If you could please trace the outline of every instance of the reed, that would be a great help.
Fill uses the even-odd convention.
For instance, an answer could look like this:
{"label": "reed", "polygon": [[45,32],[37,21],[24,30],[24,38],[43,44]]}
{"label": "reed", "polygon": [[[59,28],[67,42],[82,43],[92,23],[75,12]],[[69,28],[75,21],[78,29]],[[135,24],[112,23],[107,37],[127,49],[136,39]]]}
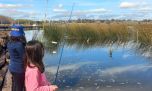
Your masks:
{"label": "reed", "polygon": [[[60,42],[63,38],[64,34],[66,33],[67,38],[71,40],[73,39],[74,40],[83,43],[95,43],[95,41],[98,41],[98,44],[106,41],[107,42],[111,43],[118,42],[124,42],[124,43],[128,41],[132,41],[141,43],[143,45],[151,45],[152,43],[152,24],[138,23],[134,23],[116,22],[113,22],[109,23],[73,23],[63,24],[53,23],[50,25],[46,26],[44,33],[44,34],[47,38],[52,40],[55,41]],[[71,41],[66,41],[69,42]],[[129,28],[130,27],[132,28]]]}

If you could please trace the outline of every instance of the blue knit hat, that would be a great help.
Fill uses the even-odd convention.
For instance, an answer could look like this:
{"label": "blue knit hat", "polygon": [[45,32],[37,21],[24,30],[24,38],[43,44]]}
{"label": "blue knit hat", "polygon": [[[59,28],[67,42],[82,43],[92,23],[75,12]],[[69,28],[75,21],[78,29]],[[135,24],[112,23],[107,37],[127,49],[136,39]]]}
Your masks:
{"label": "blue knit hat", "polygon": [[24,31],[24,27],[20,25],[16,24],[13,24],[11,27],[12,32],[11,30],[10,35],[11,36],[16,36],[14,37],[24,36],[25,35]]}

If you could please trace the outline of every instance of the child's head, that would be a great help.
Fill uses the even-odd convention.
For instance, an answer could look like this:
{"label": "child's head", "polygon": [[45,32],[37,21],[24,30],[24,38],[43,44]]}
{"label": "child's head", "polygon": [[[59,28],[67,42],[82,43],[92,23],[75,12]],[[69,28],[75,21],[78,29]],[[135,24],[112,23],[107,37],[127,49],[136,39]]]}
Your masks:
{"label": "child's head", "polygon": [[25,62],[25,66],[34,67],[30,64],[32,64],[37,67],[38,67],[38,68],[41,72],[42,74],[44,71],[44,65],[42,61],[44,54],[44,47],[42,43],[36,40],[31,40],[33,41],[29,41],[27,44],[25,48],[26,58]]}
{"label": "child's head", "polygon": [[24,31],[24,27],[21,25],[17,24],[13,24],[11,27],[10,37],[11,36],[16,36],[14,37],[23,36],[25,35]]}
{"label": "child's head", "polygon": [[9,35],[10,35],[10,40],[13,41],[21,41],[22,42],[23,41],[24,43],[25,39],[24,41],[25,37],[24,39],[25,35],[23,26],[14,24],[14,25],[11,26],[11,31]]}

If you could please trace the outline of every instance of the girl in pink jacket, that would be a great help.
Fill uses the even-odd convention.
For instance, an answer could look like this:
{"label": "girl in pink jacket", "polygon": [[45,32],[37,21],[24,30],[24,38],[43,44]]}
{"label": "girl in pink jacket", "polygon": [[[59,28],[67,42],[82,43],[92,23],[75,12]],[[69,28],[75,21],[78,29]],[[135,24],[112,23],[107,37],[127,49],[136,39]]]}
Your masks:
{"label": "girl in pink jacket", "polygon": [[25,74],[25,83],[26,91],[55,91],[59,88],[55,85],[52,85],[48,82],[44,73],[45,67],[44,69],[44,65],[42,61],[44,54],[44,48],[42,43],[38,41],[34,40],[30,41],[29,41],[26,46],[25,51],[26,56],[25,59],[25,65],[26,69]]}

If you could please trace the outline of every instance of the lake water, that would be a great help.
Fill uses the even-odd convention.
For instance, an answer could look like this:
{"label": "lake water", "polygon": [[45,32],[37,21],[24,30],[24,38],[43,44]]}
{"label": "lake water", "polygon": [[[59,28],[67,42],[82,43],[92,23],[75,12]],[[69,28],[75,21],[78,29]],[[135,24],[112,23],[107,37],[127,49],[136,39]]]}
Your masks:
{"label": "lake water", "polygon": [[[81,45],[76,42],[72,44],[65,43],[64,48],[62,43],[57,43],[57,44],[51,41],[49,41],[50,46],[46,43],[47,45],[44,60],[45,65],[46,69],[45,70],[47,77],[48,78],[50,82],[54,83],[55,78],[56,76],[56,82],[55,82],[59,87],[59,91],[151,91],[152,89],[152,61],[151,57],[150,52],[142,52],[139,48],[137,43],[130,41],[126,43],[120,43],[106,44],[100,45],[96,44],[91,46],[87,46],[90,44]],[[30,40],[32,37],[34,32],[32,31],[27,31],[26,34],[27,40]],[[41,30],[39,33],[39,37],[43,42],[45,45],[46,39],[43,39],[43,34]],[[59,67],[58,74],[57,73],[57,69],[59,65]],[[62,58],[61,55],[62,49],[63,48],[63,49]],[[59,60],[61,56],[61,62],[59,63]],[[74,39],[73,42],[75,41]]]}

